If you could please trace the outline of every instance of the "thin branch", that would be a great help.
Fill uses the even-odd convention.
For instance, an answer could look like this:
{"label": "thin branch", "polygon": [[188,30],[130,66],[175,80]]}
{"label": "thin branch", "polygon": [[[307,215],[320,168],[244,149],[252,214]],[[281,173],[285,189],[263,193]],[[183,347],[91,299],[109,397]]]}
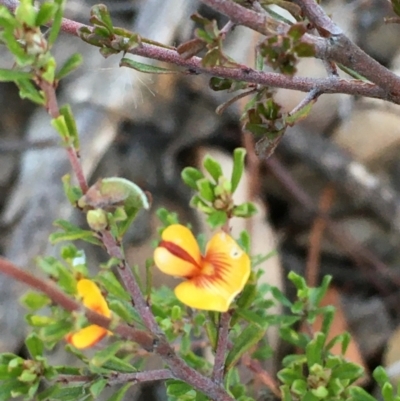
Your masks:
{"label": "thin branch", "polygon": [[318,88],[313,88],[302,101],[300,101],[298,105],[293,108],[289,115],[293,115],[306,106],[310,103],[311,103],[317,100],[321,93]]}
{"label": "thin branch", "polygon": [[146,382],[150,382],[175,378],[172,372],[168,369],[160,369],[158,370],[151,370],[142,372],[128,373],[120,373],[118,372],[111,374],[108,380],[108,385],[112,386],[114,385],[121,384],[129,382],[141,383]]}
{"label": "thin branch", "polygon": [[[190,73],[203,73],[208,75],[267,86],[308,92],[317,87],[323,93],[340,93],[380,99],[400,104],[400,90],[395,92],[395,88],[400,86],[400,79],[385,68],[379,65],[379,74],[384,71],[394,78],[393,93],[376,85],[355,80],[323,78],[292,77],[277,73],[257,71],[246,66],[237,68],[217,67],[208,68],[203,66],[199,57],[193,57],[187,60],[181,57],[177,51],[153,45],[142,43],[142,46],[130,50],[126,53],[133,54],[168,63],[185,68]],[[309,41],[315,48],[317,57],[324,59],[328,51],[328,46],[325,39],[313,37],[306,34],[304,40]],[[92,27],[67,19],[63,19],[61,30],[78,37],[77,30],[81,27]],[[229,0],[228,5],[234,8],[239,7],[240,14],[236,15],[242,25],[246,25],[248,12],[256,14],[259,19],[259,14],[238,5]],[[0,0],[0,4],[6,5],[15,1],[10,0]],[[261,16],[260,24],[265,31],[265,18]],[[368,72],[358,72],[373,81]],[[341,64],[348,66],[348,62],[339,57]],[[349,68],[357,70],[352,64]],[[211,3],[215,0],[206,0]]]}
{"label": "thin branch", "polygon": [[35,150],[39,151],[43,149],[52,148],[56,147],[59,148],[60,146],[59,142],[52,138],[47,139],[37,140],[29,140],[0,140],[0,154],[13,153],[19,153],[27,151]]}
{"label": "thin branch", "polygon": [[[66,148],[68,157],[82,193],[84,194],[88,191],[88,186],[86,178],[84,174],[77,149],[71,144],[67,144]],[[54,86],[45,80],[39,79],[38,85],[44,93],[46,98],[46,108],[50,116],[54,119],[58,118],[60,116],[60,112]]]}
{"label": "thin branch", "polygon": [[[319,5],[313,0],[295,0],[295,3],[299,5],[303,11],[319,30],[319,33],[325,38],[321,38],[308,34],[303,35],[301,41],[313,46],[315,51],[315,57],[325,60],[337,62],[359,73],[363,76],[383,89],[391,99],[400,97],[400,78],[395,74],[380,64],[362,50],[343,34],[343,31],[330,19]],[[280,23],[264,14],[258,13],[241,6],[231,0],[200,0],[205,4],[217,11],[225,15],[238,24],[246,26],[265,35],[275,32],[279,34],[286,32],[289,27],[287,24]]]}
{"label": "thin branch", "polygon": [[226,35],[235,28],[236,24],[230,20],[225,24],[226,25],[222,28],[221,29],[219,35],[223,38],[221,39],[225,39]]}
{"label": "thin branch", "polygon": [[333,78],[334,79],[338,79],[340,78],[336,64],[334,62],[326,60],[322,60],[322,61],[327,72],[329,77]]}
{"label": "thin branch", "polygon": [[314,0],[294,0],[295,3],[300,6],[303,12],[316,27],[321,36],[329,38],[330,46],[327,47],[327,53],[323,59],[336,62],[354,70],[372,82],[378,85],[388,93],[392,93],[396,96],[400,95],[400,77],[382,65],[362,50],[355,44],[343,33],[342,29],[333,22],[318,3]]}
{"label": "thin branch", "polygon": [[218,335],[218,341],[217,345],[216,352],[212,374],[211,378],[213,382],[220,386],[223,382],[225,366],[225,358],[229,340],[229,332],[231,317],[230,311],[225,313],[221,313],[220,316]]}
{"label": "thin branch", "polygon": [[343,30],[331,20],[321,7],[317,4],[315,0],[294,0],[294,2],[300,6],[304,13],[315,26],[316,28],[323,37],[343,35]]}
{"label": "thin branch", "polygon": [[269,388],[274,395],[279,399],[281,399],[282,395],[279,389],[279,386],[275,379],[266,371],[264,370],[259,362],[251,359],[247,354],[242,359],[245,366],[254,373],[255,373],[257,378],[265,385]]}
{"label": "thin branch", "polygon": [[332,204],[335,192],[334,188],[329,184],[323,191],[320,198],[319,207],[319,214],[315,219],[309,237],[309,249],[305,272],[306,281],[308,286],[315,287],[318,285],[318,280],[320,264],[321,245],[327,222],[326,218],[320,217],[327,215]]}
{"label": "thin branch", "polygon": [[103,230],[101,233],[101,239],[109,255],[120,260],[120,264],[118,266],[118,271],[128,291],[132,297],[134,304],[138,311],[146,327],[155,335],[162,335],[162,331],[157,324],[151,311],[149,306],[144,298],[139,286],[132,271],[125,258],[121,244],[119,244],[108,230]]}

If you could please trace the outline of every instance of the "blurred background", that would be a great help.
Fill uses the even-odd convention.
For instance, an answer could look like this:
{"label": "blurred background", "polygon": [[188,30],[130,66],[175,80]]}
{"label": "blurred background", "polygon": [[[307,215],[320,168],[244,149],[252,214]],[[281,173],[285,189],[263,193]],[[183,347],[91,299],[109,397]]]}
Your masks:
{"label": "blurred background", "polygon": [[[136,182],[153,196],[152,210],[141,215],[130,231],[125,243],[130,263],[144,266],[145,259],[152,256],[152,240],[157,238],[155,209],[162,206],[178,213],[181,223],[190,222],[197,232],[207,232],[204,218],[187,205],[192,193],[181,183],[180,172],[185,165],[201,166],[201,160],[207,152],[221,162],[227,172],[231,167],[231,152],[235,147],[244,146],[248,149],[246,176],[238,191],[237,200],[251,199],[261,212],[248,222],[232,221],[234,234],[245,228],[251,231],[253,254],[276,253],[264,263],[264,281],[277,286],[293,297],[293,289],[284,279],[290,270],[303,274],[311,285],[317,285],[325,274],[333,275],[333,284],[323,303],[336,305],[338,311],[334,324],[334,335],[348,329],[354,336],[347,357],[362,364],[369,372],[379,364],[386,366],[394,382],[400,379],[400,137],[400,107],[381,101],[342,95],[322,95],[308,118],[288,131],[271,159],[261,160],[255,157],[253,139],[241,132],[239,120],[245,100],[231,107],[221,116],[215,115],[215,108],[228,98],[226,94],[214,93],[209,88],[207,76],[178,74],[153,76],[118,67],[119,55],[104,59],[96,49],[72,36],[61,34],[53,51],[60,64],[76,51],[83,54],[84,64],[74,73],[61,82],[58,92],[60,103],[70,103],[77,120],[82,143],[82,162],[92,184],[100,177],[121,176]],[[69,171],[68,160],[45,111],[18,97],[14,84],[0,83],[0,253],[21,267],[36,272],[35,257],[39,255],[57,255],[58,249],[47,242],[48,235],[56,230],[52,222],[57,218],[72,219],[78,224],[86,224],[81,216],[73,211],[65,199],[60,178]],[[195,27],[189,16],[197,11],[209,18],[216,18],[221,28],[227,21],[195,0],[106,0],[116,26],[122,26],[154,40],[175,46],[191,38]],[[385,66],[400,73],[400,27],[393,24],[385,25],[383,18],[392,15],[388,0],[322,0],[323,7],[356,43]],[[9,351],[24,354],[23,341],[27,329],[17,300],[26,288],[0,276],[0,352]],[[247,29],[238,27],[226,37],[226,51],[235,61],[254,66],[254,47],[260,39],[259,35]],[[65,16],[88,24],[90,8],[95,1],[68,0]],[[326,71],[320,60],[304,59],[298,64],[298,75],[313,77],[326,77]],[[287,90],[276,90],[276,99],[287,112],[297,105],[306,94]],[[108,256],[100,249],[77,244],[85,248],[90,267],[94,268]],[[150,392],[158,399],[162,398],[156,387],[135,389],[134,397],[148,400]],[[289,350],[277,340],[276,332],[270,331],[268,339],[281,357]],[[0,68],[12,68],[12,61],[4,48],[0,47]],[[159,272],[154,271],[156,285],[174,283]],[[60,361],[66,357],[62,350],[55,350],[54,359]],[[270,365],[271,372],[280,368],[278,356]],[[372,382],[366,379],[364,384],[372,393],[375,389]]]}

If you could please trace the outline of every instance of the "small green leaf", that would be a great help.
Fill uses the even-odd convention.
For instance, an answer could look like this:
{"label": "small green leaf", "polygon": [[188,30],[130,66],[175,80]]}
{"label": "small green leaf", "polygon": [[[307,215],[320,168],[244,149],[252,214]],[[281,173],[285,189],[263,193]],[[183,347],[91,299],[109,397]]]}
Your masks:
{"label": "small green leaf", "polygon": [[373,376],[374,378],[381,388],[385,385],[384,384],[390,381],[389,377],[386,371],[383,367],[379,366],[373,371]]}
{"label": "small green leaf", "polygon": [[32,2],[25,1],[21,1],[15,11],[15,15],[18,21],[27,25],[30,27],[35,27],[35,23],[37,11],[36,10],[32,3]]}
{"label": "small green leaf", "polygon": [[286,123],[290,126],[292,126],[297,123],[303,120],[308,116],[312,109],[313,104],[316,102],[317,98],[314,99],[314,100],[308,103],[303,107],[298,110],[294,113],[289,115],[285,118]]}
{"label": "small green leaf", "polygon": [[64,192],[71,205],[76,206],[76,205],[78,201],[82,196],[82,192],[80,188],[76,186],[72,186],[71,183],[71,174],[67,174],[62,177],[62,180]]}
{"label": "small green leaf", "polygon": [[51,120],[51,124],[57,131],[61,137],[65,144],[69,144],[69,139],[70,135],[69,133],[68,126],[63,115],[58,116],[58,117]]}
{"label": "small green leaf", "polygon": [[234,150],[233,157],[233,167],[231,179],[232,191],[232,193],[234,193],[238,186],[242,176],[244,169],[244,162],[246,154],[246,150],[243,148],[237,148]]}
{"label": "small green leaf", "polygon": [[90,392],[93,397],[95,398],[99,397],[102,392],[106,386],[107,384],[107,379],[103,378],[99,378],[92,383],[89,389]]}
{"label": "small green leaf", "polygon": [[207,178],[202,178],[204,179],[199,179],[196,184],[200,195],[203,199],[209,202],[213,202],[215,200],[215,196],[214,191],[215,185],[210,182]]}
{"label": "small green leaf", "polygon": [[56,388],[51,394],[51,400],[64,401],[72,401],[81,400],[84,395],[86,395],[86,387],[81,385],[68,385],[68,386]]}
{"label": "small green leaf", "polygon": [[168,69],[143,63],[127,58],[122,58],[119,65],[121,67],[127,67],[143,73],[158,74],[175,74],[180,72],[176,70],[174,70]]}
{"label": "small green leaf", "polygon": [[55,83],[54,82],[56,66],[56,62],[54,58],[50,57],[47,61],[45,66],[43,67],[42,68],[41,74],[41,78],[51,84]]}
{"label": "small green leaf", "polygon": [[130,296],[121,284],[112,271],[108,270],[102,270],[97,278],[97,279],[104,287],[107,291],[109,293],[113,295],[126,301],[132,301]]}
{"label": "small green leaf", "polygon": [[205,330],[211,345],[212,349],[216,349],[217,344],[218,334],[215,324],[211,320],[207,320],[205,323]]}
{"label": "small green leaf", "polygon": [[245,251],[246,253],[250,254],[251,248],[251,239],[249,234],[248,231],[244,230],[240,233],[239,241],[238,241],[240,245]]}
{"label": "small green leaf", "polygon": [[278,379],[283,383],[286,384],[290,385],[295,381],[304,379],[303,374],[297,370],[296,370],[292,368],[285,368],[280,370],[277,374]]}
{"label": "small green leaf", "polygon": [[227,221],[228,217],[227,218],[227,213],[224,211],[215,211],[211,213],[210,213],[206,220],[210,227],[213,229],[223,226]]}
{"label": "small green leaf", "polygon": [[291,391],[295,394],[301,397],[304,396],[308,389],[308,386],[306,380],[302,379],[297,379],[295,380],[294,380],[291,386]]}
{"label": "small green leaf", "polygon": [[6,69],[0,68],[0,82],[13,82],[19,80],[29,80],[33,78],[33,74],[28,72],[22,72],[24,71]]}
{"label": "small green leaf", "polygon": [[293,304],[292,303],[283,293],[278,287],[272,286],[271,287],[271,291],[274,298],[280,303],[284,306],[288,308],[291,308]]}
{"label": "small green leaf", "polygon": [[22,384],[17,380],[7,380],[2,382],[0,386],[0,401],[8,401],[13,398],[12,397],[11,395],[13,390],[19,387]]}
{"label": "small green leaf", "polygon": [[39,356],[43,356],[44,346],[43,342],[36,333],[30,333],[26,339],[25,344],[29,352],[34,359],[35,359]]}
{"label": "small green leaf", "polygon": [[67,221],[63,220],[56,220],[53,225],[63,228],[64,232],[58,232],[52,233],[49,237],[50,242],[54,244],[63,241],[67,241],[82,240],[96,245],[100,245],[101,243],[96,237],[92,231],[87,230],[83,230]]}
{"label": "small green leaf", "polygon": [[111,17],[106,5],[102,4],[97,4],[91,8],[91,16],[90,20],[92,24],[96,25],[100,25],[106,28],[110,34],[114,33],[113,23],[112,22]]}
{"label": "small green leaf", "polygon": [[371,395],[366,391],[362,388],[357,386],[353,386],[348,388],[349,395],[351,400],[354,401],[377,401],[376,398]]}
{"label": "small green leaf", "polygon": [[239,335],[228,354],[226,359],[225,368],[227,370],[231,369],[237,362],[243,354],[259,342],[264,335],[267,329],[268,325],[266,322],[261,325],[250,323]]}
{"label": "small green leaf", "polygon": [[36,396],[38,401],[43,401],[52,399],[52,396],[54,392],[58,391],[60,387],[58,383],[57,384],[50,386]]}
{"label": "small green leaf", "polygon": [[[340,69],[353,78],[360,80],[364,82],[369,82],[369,80],[357,72],[353,70],[348,67],[341,64],[337,63],[337,65],[339,68]],[[400,5],[400,2],[399,3]]]}
{"label": "small green leaf", "polygon": [[103,349],[95,353],[94,357],[92,358],[91,363],[94,366],[100,367],[102,366],[110,359],[124,346],[124,342],[122,341],[117,341]]}
{"label": "small green leaf", "polygon": [[69,333],[72,329],[72,325],[69,321],[60,321],[46,326],[41,329],[40,334],[43,340],[46,347],[47,347],[48,343],[54,343],[59,341],[65,337],[65,335]]}
{"label": "small green leaf", "polygon": [[211,206],[209,204],[199,196],[198,195],[194,195],[191,200],[190,202],[190,206],[194,208],[196,208],[206,214],[210,214],[214,212],[216,210]]}
{"label": "small green leaf", "polygon": [[308,291],[309,289],[304,278],[298,274],[292,271],[288,274],[288,279],[294,284],[297,290],[306,290]]}
{"label": "small green leaf", "polygon": [[353,363],[347,362],[345,362],[333,369],[331,375],[332,378],[337,378],[343,380],[350,380],[350,382],[353,382],[359,378],[363,375],[364,371],[363,367],[360,366]]}
{"label": "small green leaf", "polygon": [[186,185],[187,185],[191,188],[196,190],[198,189],[197,185],[197,181],[203,178],[204,178],[204,174],[199,170],[197,168],[191,167],[187,167],[182,170],[181,175],[182,179]]}
{"label": "small green leaf", "polygon": [[76,53],[72,55],[71,55],[56,74],[56,80],[60,80],[71,73],[73,71],[80,66],[83,60],[82,54]]}
{"label": "small green leaf", "polygon": [[388,381],[389,382],[384,383],[382,387],[381,386],[381,391],[384,401],[394,401],[394,395],[393,388],[392,384]]}
{"label": "small green leaf", "polygon": [[44,25],[50,21],[53,17],[57,8],[53,4],[49,2],[41,3],[38,13],[37,12],[35,24],[36,26],[40,26]]}
{"label": "small green leaf", "polygon": [[30,370],[26,370],[22,372],[22,373],[18,378],[20,382],[27,383],[31,383],[37,380],[37,378],[38,378],[36,374],[29,371]]}
{"label": "small green leaf", "polygon": [[126,302],[116,299],[110,299],[108,303],[110,309],[116,314],[122,318],[125,322],[130,323],[134,322],[138,324],[143,324],[141,320],[140,316],[136,310],[130,302]]}
{"label": "small green leaf", "polygon": [[74,148],[78,151],[79,151],[79,137],[75,120],[70,105],[65,105],[60,108],[60,113],[64,118],[64,120],[68,130],[68,139],[72,141],[71,142]]}
{"label": "small green leaf", "polygon": [[204,167],[215,181],[216,182],[218,182],[219,178],[224,175],[220,164],[213,158],[209,155],[206,155],[203,161],[203,165]]}
{"label": "small green leaf", "polygon": [[315,364],[319,364],[320,365],[322,364],[323,352],[323,348],[325,343],[326,337],[326,335],[320,332],[319,332],[315,334],[313,339],[307,344],[306,349],[307,363],[309,368]]}
{"label": "small green leaf", "polygon": [[191,400],[195,398],[196,393],[190,385],[178,380],[167,380],[166,382],[167,392],[167,396],[169,397],[173,397],[183,401]]}
{"label": "small green leaf", "polygon": [[335,308],[331,305],[330,305],[323,308],[323,321],[321,331],[325,334],[327,335],[330,330],[332,324],[334,319],[335,312]]}
{"label": "small green leaf", "polygon": [[[123,373],[133,373],[137,371],[137,369],[128,362],[115,356],[113,356],[110,358],[101,366],[100,371],[101,372],[111,371],[115,371]],[[93,370],[94,370],[98,367],[96,366],[90,365]]]}
{"label": "small green leaf", "polygon": [[290,390],[289,386],[285,385],[281,386],[280,387],[280,388],[282,396],[282,401],[293,401],[292,395]]}
{"label": "small green leaf", "polygon": [[31,311],[34,311],[42,308],[47,305],[51,304],[51,300],[45,295],[41,293],[31,292],[27,292],[21,299],[21,304]]}
{"label": "small green leaf", "polygon": [[14,82],[18,86],[19,90],[19,96],[23,99],[28,99],[33,102],[39,105],[43,105],[47,102],[42,92],[39,91],[33,84],[30,80],[24,79],[20,79]]}
{"label": "small green leaf", "polygon": [[134,383],[133,382],[131,383],[127,383],[120,388],[116,391],[114,391],[111,397],[106,400],[109,401],[122,401],[126,392]]}
{"label": "small green leaf", "polygon": [[58,36],[59,32],[61,28],[62,21],[64,10],[65,4],[65,0],[54,0],[54,6],[56,5],[58,6],[54,14],[54,19],[53,17],[52,25],[50,29],[50,33],[48,37],[48,42],[50,46],[54,43]]}
{"label": "small green leaf", "polygon": [[232,212],[233,216],[237,217],[248,218],[252,216],[257,213],[257,209],[253,203],[251,202],[246,202],[234,207]]}

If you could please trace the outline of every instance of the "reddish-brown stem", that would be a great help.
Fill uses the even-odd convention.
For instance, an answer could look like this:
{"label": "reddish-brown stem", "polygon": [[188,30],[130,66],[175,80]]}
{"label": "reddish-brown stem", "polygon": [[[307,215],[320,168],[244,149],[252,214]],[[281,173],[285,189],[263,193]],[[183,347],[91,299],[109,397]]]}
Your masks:
{"label": "reddish-brown stem", "polygon": [[[71,166],[77,180],[80,188],[83,194],[87,193],[88,185],[80,162],[79,155],[75,147],[67,143],[66,149]],[[44,80],[40,79],[38,84],[42,90],[45,94],[46,98],[46,107],[49,114],[53,119],[60,117],[60,112],[54,86],[48,82]]]}
{"label": "reddish-brown stem", "polygon": [[121,384],[129,382],[133,382],[137,383],[142,382],[150,382],[169,379],[176,378],[171,371],[167,369],[160,369],[158,370],[152,370],[140,372],[130,373],[115,373],[110,376],[108,380],[108,385],[114,385]]}
{"label": "reddish-brown stem", "polygon": [[277,398],[277,399],[281,399],[282,396],[277,382],[268,372],[264,370],[259,362],[251,359],[247,354],[241,359],[246,367],[256,374],[257,378],[265,385],[266,385]]}
{"label": "reddish-brown stem", "polygon": [[315,219],[310,233],[309,246],[309,251],[307,259],[305,276],[308,286],[315,287],[318,285],[318,276],[320,264],[320,259],[321,245],[327,222],[326,218],[320,217],[326,215],[331,207],[335,192],[334,188],[332,186],[328,185],[324,190],[320,198],[319,209],[319,214]]}
{"label": "reddish-brown stem", "polygon": [[318,3],[314,0],[294,0],[294,2],[300,6],[303,12],[316,27],[322,36],[329,38],[329,45],[323,59],[336,62],[354,70],[379,86],[388,93],[392,93],[396,96],[400,96],[400,78],[391,71],[383,66],[367,54],[351,41],[343,32],[329,17]]}
{"label": "reddish-brown stem", "polygon": [[101,238],[103,243],[106,248],[108,254],[112,257],[119,259],[120,263],[118,267],[118,271],[128,291],[132,297],[134,304],[138,311],[145,325],[150,331],[156,335],[160,335],[162,333],[154,318],[149,306],[144,298],[139,286],[131,269],[125,259],[123,250],[121,246],[112,235],[110,231],[104,229],[101,233]]}
{"label": "reddish-brown stem", "polygon": [[[338,57],[338,62],[361,73],[361,74],[375,83],[374,73],[382,76],[384,81],[393,83],[392,90],[387,91],[387,85],[381,86],[356,80],[352,80],[325,78],[292,77],[281,74],[254,70],[246,66],[236,68],[216,67],[203,67],[200,57],[193,57],[187,60],[182,58],[174,49],[170,49],[145,43],[138,47],[127,52],[152,59],[169,63],[185,68],[188,73],[202,73],[213,76],[258,84],[273,87],[309,92],[314,88],[318,88],[323,93],[341,93],[381,99],[400,104],[400,91],[396,91],[400,84],[400,78],[372,59],[367,59],[375,65],[373,70],[363,66],[365,55],[357,46],[353,45],[357,49],[357,65],[361,65],[363,71],[357,69],[353,64],[349,65],[349,60],[353,60],[348,51],[339,46],[335,51],[331,50],[328,40],[305,34],[303,40],[316,48],[316,57],[334,60],[334,54]],[[235,15],[239,23],[254,29],[258,27],[266,33],[265,17],[228,0],[218,0],[218,3],[223,4],[228,16]],[[67,19],[63,19],[62,30],[70,34],[78,36],[77,30],[81,27],[92,27]],[[16,1],[10,0],[0,0],[0,4],[5,5],[11,9],[15,8]],[[215,0],[202,0],[212,6]],[[257,18],[254,26],[253,18]],[[347,61],[342,59],[347,57]],[[368,66],[372,63],[368,62]]]}
{"label": "reddish-brown stem", "polygon": [[[321,7],[317,4],[315,0],[294,0],[302,8],[303,12],[318,29],[321,35],[328,39],[326,39],[307,34],[303,35],[302,42],[312,45],[315,51],[315,57],[325,60],[336,62],[356,71],[383,89],[389,98],[398,98],[400,95],[400,78],[392,72],[368,55],[343,34],[343,31],[329,18]],[[238,24],[246,26],[263,34],[270,34],[272,28],[272,32],[281,33],[285,33],[289,27],[285,24],[277,23],[274,19],[272,23],[265,14],[258,13],[241,6],[231,0],[201,0],[203,3],[220,12]]]}
{"label": "reddish-brown stem", "polygon": [[231,317],[230,311],[225,313],[221,313],[219,322],[218,339],[216,351],[215,356],[214,365],[211,378],[213,382],[220,386],[223,382],[225,365],[225,361],[226,353],[228,345],[229,332]]}

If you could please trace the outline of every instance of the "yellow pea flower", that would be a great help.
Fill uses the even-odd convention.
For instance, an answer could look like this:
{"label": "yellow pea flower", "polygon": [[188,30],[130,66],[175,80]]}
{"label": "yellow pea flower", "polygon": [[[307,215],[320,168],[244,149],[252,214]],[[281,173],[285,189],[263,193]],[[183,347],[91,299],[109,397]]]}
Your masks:
{"label": "yellow pea flower", "polygon": [[[77,290],[78,294],[82,299],[83,305],[89,309],[109,318],[111,317],[111,312],[98,286],[92,281],[88,279],[80,279],[77,284]],[[75,347],[79,349],[89,348],[97,343],[109,333],[107,329],[96,325],[90,325],[74,333],[67,334],[66,340]]]}
{"label": "yellow pea flower", "polygon": [[175,289],[175,294],[181,302],[193,308],[213,311],[226,312],[236,295],[242,291],[249,277],[251,270],[250,258],[239,246],[233,238],[224,232],[217,232],[207,244],[205,255],[201,255],[200,249],[196,240],[191,231],[183,225],[175,224],[166,228],[162,234],[162,240],[154,253],[155,264],[161,271],[169,275],[186,278],[184,282],[180,283]]}

